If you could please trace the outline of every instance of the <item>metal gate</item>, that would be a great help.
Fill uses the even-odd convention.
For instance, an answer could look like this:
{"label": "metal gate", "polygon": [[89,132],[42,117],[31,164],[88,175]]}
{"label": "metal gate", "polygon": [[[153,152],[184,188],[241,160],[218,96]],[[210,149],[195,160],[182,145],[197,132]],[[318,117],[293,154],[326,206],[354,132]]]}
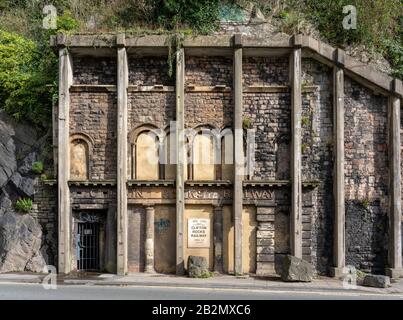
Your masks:
{"label": "metal gate", "polygon": [[77,237],[78,241],[77,246],[77,264],[78,270],[85,271],[99,271],[100,267],[99,254],[99,222],[83,222],[78,224],[78,233]]}

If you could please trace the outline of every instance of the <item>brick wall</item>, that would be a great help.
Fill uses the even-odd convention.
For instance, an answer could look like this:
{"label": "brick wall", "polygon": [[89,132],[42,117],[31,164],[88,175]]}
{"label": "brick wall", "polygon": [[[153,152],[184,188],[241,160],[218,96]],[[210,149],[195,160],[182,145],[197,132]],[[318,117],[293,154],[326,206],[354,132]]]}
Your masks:
{"label": "brick wall", "polygon": [[333,195],[333,101],[332,93],[333,87],[332,69],[312,59],[302,59],[302,78],[303,88],[315,87],[303,93],[302,100],[302,181],[319,181],[318,187],[304,190],[305,195],[311,204],[304,210],[310,212],[311,224],[311,230],[308,230],[309,226],[303,226],[303,248],[305,255],[311,255],[311,260],[319,273],[327,274],[332,263],[333,249],[333,218],[334,214]]}
{"label": "brick wall", "polygon": [[243,83],[248,86],[253,85],[289,85],[289,58],[287,57],[271,58],[273,57],[249,57],[243,59]]}
{"label": "brick wall", "polygon": [[74,84],[89,84],[93,85],[98,84],[102,84],[115,85],[117,80],[117,73],[116,69],[117,65],[117,60],[113,57],[102,57],[98,58],[92,57],[74,57],[73,62],[73,74]]}
{"label": "brick wall", "polygon": [[346,263],[366,271],[383,271],[387,255],[387,223],[388,201],[388,177],[387,124],[387,101],[385,97],[376,95],[368,89],[346,77],[345,86],[345,185],[346,207]]}
{"label": "brick wall", "polygon": [[158,85],[162,85],[171,86],[175,85],[175,64],[173,61],[173,69],[172,76],[169,76],[169,66],[166,57],[135,57],[129,56],[129,84],[132,85],[147,86]]}
{"label": "brick wall", "polygon": [[56,186],[51,186],[43,184],[40,180],[35,187],[35,192],[33,202],[33,208],[30,214],[37,219],[42,228],[42,246],[41,251],[48,265],[52,265],[57,266],[57,252],[58,226],[57,196],[57,190]]}
{"label": "brick wall", "polygon": [[115,93],[91,92],[71,92],[70,115],[70,134],[77,133],[85,133],[93,140],[92,153],[90,156],[90,166],[89,170],[90,176],[90,180],[101,180],[116,179],[117,143],[117,134],[116,130],[117,116],[117,102]]}
{"label": "brick wall", "polygon": [[291,102],[289,93],[244,93],[244,104],[243,117],[250,120],[250,125],[249,129],[255,130],[255,164],[254,173],[252,179],[258,180],[262,179],[273,180],[285,180],[289,179],[290,161],[290,129],[290,120]]}
{"label": "brick wall", "polygon": [[163,129],[175,119],[175,92],[130,92],[128,98],[128,132],[129,132],[141,124],[152,124],[161,129]]}
{"label": "brick wall", "polygon": [[189,84],[201,86],[206,86],[225,85],[229,87],[233,86],[232,75],[233,64],[231,58],[221,57],[208,57],[188,56],[185,60],[186,65],[185,72],[185,84],[188,85]]}

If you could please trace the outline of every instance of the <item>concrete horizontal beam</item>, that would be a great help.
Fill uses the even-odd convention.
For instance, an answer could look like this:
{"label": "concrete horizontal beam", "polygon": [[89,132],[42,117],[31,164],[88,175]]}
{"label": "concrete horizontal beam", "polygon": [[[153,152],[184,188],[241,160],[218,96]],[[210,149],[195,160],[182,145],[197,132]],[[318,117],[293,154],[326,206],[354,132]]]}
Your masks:
{"label": "concrete horizontal beam", "polygon": [[[315,39],[309,36],[297,35],[291,37],[280,34],[268,37],[245,36],[238,35],[192,36],[186,37],[181,44],[185,49],[186,53],[190,54],[194,51],[199,55],[211,55],[211,50],[215,50],[216,54],[230,54],[227,50],[236,47],[244,48],[245,55],[250,56],[270,55],[277,50],[281,53],[287,53],[291,48],[300,47],[310,52],[309,56],[330,66],[337,66],[344,69],[346,75],[368,87],[383,94],[391,93],[399,97],[403,97],[403,87],[401,81],[376,70],[372,67],[348,55],[342,50]],[[56,47],[66,47],[84,50],[87,55],[90,49],[94,49],[94,54],[106,54],[102,51],[97,53],[95,49],[104,48],[110,48],[118,46],[126,46],[131,54],[130,48],[136,51],[132,53],[140,54],[144,50],[153,50],[147,54],[163,49],[159,54],[167,54],[167,48],[172,44],[171,35],[153,35],[135,36],[120,34],[103,34],[99,35],[81,34],[71,35],[60,34],[51,37],[51,46]],[[77,52],[72,50],[73,56]]]}

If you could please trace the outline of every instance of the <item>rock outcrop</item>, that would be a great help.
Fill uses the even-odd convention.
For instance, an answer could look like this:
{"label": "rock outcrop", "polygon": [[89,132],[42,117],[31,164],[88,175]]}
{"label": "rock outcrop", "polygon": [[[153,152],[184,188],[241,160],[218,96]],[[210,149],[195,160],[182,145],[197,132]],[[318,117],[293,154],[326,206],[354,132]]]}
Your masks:
{"label": "rock outcrop", "polygon": [[32,165],[38,158],[39,151],[44,147],[46,137],[39,139],[34,129],[28,125],[16,122],[0,109],[0,273],[22,271],[42,272],[46,262],[46,247],[41,226],[36,217],[28,213],[24,214],[16,211],[14,202],[19,198],[33,198],[35,191],[35,187],[38,181],[38,177],[32,173]]}
{"label": "rock outcrop", "polygon": [[28,214],[19,214],[11,211],[0,217],[0,272],[24,271],[41,272],[46,265],[45,259],[44,259],[40,250],[42,246],[42,229],[39,223],[33,217]]}

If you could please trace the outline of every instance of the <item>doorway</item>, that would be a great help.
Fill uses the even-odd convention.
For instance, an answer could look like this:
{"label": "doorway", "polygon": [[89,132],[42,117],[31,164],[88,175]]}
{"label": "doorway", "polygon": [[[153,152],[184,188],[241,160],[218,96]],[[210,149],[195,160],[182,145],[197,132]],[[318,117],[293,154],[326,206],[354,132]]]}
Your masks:
{"label": "doorway", "polygon": [[100,271],[100,240],[99,233],[100,227],[99,222],[79,222],[77,226],[78,227],[77,234],[77,269],[80,271],[93,271],[97,272]]}

